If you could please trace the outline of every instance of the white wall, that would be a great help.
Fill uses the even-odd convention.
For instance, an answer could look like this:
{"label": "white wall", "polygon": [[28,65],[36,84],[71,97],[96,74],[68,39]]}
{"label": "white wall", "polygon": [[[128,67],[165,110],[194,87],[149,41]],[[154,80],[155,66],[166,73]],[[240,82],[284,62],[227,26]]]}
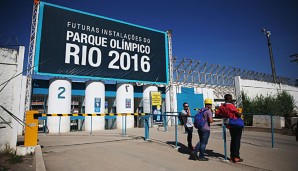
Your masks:
{"label": "white wall", "polygon": [[272,83],[264,82],[253,80],[249,80],[241,79],[240,76],[236,76],[235,79],[236,96],[239,97],[240,97],[241,93],[241,91],[244,91],[247,95],[248,97],[253,98],[257,96],[263,95],[265,97],[270,95],[274,96],[275,95],[279,92],[285,91],[291,95],[292,95],[294,99],[296,102],[296,106],[298,106],[298,87],[291,86],[282,84],[276,84]]}
{"label": "white wall", "polygon": [[[177,112],[178,108],[177,107],[177,93],[179,90],[179,86],[173,85],[172,90],[173,88],[173,98],[171,103],[170,87],[168,85],[166,88],[166,112]],[[173,125],[175,124],[174,119],[174,117],[169,117],[171,118],[169,122],[168,123],[168,125]],[[173,109],[172,110],[174,111],[171,111],[171,107],[170,104],[173,103],[172,105]],[[180,90],[181,92],[181,87]],[[168,118],[166,119],[168,120]]]}
{"label": "white wall", "polygon": [[[0,86],[0,104],[9,111],[22,120],[24,116],[24,95],[26,85],[23,79],[27,79],[21,75],[23,74],[17,75],[22,72],[23,68],[24,52],[25,48],[21,45],[18,50],[2,48],[0,48],[0,62],[1,60],[0,69],[0,84],[5,83]],[[0,122],[0,126],[5,128],[0,129],[0,149],[4,149],[7,143],[11,148],[16,149],[16,144],[17,140],[18,128],[22,126],[15,120],[5,111],[0,107],[0,115],[3,119],[9,123],[9,125],[5,124],[1,118]],[[7,84],[5,82],[9,80],[11,79]],[[15,76],[16,78],[10,79]]]}
{"label": "white wall", "polygon": [[214,105],[214,89],[208,88],[203,88],[197,87],[193,89],[195,90],[195,92],[194,90],[195,94],[203,94],[203,100],[207,99],[205,98],[210,98],[212,101]]}
{"label": "white wall", "polygon": [[[287,85],[282,85],[281,88],[282,90],[292,95],[296,103],[297,108],[298,107],[298,87],[291,86]],[[298,110],[298,109],[295,109],[297,110]]]}

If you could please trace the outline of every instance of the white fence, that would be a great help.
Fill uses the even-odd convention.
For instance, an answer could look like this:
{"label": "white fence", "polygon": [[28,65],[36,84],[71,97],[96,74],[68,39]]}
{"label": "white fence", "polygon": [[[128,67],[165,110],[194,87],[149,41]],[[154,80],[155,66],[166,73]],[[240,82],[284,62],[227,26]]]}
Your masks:
{"label": "white fence", "polygon": [[24,93],[26,85],[25,83],[26,79],[22,76],[24,55],[25,48],[21,45],[18,50],[4,48],[0,48],[0,62],[1,60],[0,67],[0,105],[4,107],[7,111],[6,111],[2,108],[0,108],[0,117],[1,115],[0,124],[1,129],[0,132],[0,149],[4,149],[7,144],[12,148],[16,149],[16,144],[18,129],[21,125],[15,120],[11,116],[8,112],[9,111],[21,120],[23,120],[24,110]]}
{"label": "white fence", "polygon": [[[258,81],[254,80],[249,80],[241,79],[240,76],[236,76],[235,78],[235,82],[236,96],[239,97],[240,97],[241,93],[241,91],[243,91],[249,96],[247,97],[253,98],[257,96],[263,95],[265,97],[270,95],[274,96],[275,95],[279,92],[285,91],[286,92],[293,96],[296,106],[298,106],[298,87],[291,86],[279,83],[280,84],[276,84],[267,82]],[[296,107],[296,111],[298,110]]]}

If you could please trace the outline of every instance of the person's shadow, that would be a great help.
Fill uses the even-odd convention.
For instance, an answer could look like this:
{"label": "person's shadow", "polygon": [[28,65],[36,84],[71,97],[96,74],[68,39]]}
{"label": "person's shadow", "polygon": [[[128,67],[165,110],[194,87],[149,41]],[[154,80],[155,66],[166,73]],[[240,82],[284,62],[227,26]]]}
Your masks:
{"label": "person's shadow", "polygon": [[206,149],[205,151],[205,155],[211,158],[223,159],[226,157],[224,155],[216,152],[213,151],[215,150]]}
{"label": "person's shadow", "polygon": [[[177,151],[183,154],[188,154],[189,156],[189,160],[195,160],[195,159],[192,153],[192,150],[188,148],[188,147],[183,144],[178,142],[178,145],[179,147]],[[167,141],[166,143],[170,145],[175,146],[175,141]]]}
{"label": "person's shadow", "polygon": [[[189,156],[189,160],[195,160],[195,158],[193,154],[192,155],[192,150],[187,147],[187,146],[183,144],[178,142],[178,146],[181,148],[178,149],[178,153],[179,152],[183,154],[188,154]],[[222,154],[215,152],[213,151],[215,150],[206,149],[205,152],[205,156],[209,156],[207,157],[211,158],[224,159],[225,156]],[[167,141],[166,143],[170,145],[175,146],[175,141]]]}

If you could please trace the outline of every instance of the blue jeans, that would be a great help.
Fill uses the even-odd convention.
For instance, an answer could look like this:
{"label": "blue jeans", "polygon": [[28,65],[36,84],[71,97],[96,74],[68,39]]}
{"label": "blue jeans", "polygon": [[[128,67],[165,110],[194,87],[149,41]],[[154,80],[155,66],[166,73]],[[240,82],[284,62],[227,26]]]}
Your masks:
{"label": "blue jeans", "polygon": [[199,151],[199,158],[203,158],[204,156],[205,151],[207,143],[208,143],[208,141],[210,134],[210,130],[209,130],[202,129],[198,130],[198,133],[200,141],[199,141],[195,147],[195,152],[198,153]]}

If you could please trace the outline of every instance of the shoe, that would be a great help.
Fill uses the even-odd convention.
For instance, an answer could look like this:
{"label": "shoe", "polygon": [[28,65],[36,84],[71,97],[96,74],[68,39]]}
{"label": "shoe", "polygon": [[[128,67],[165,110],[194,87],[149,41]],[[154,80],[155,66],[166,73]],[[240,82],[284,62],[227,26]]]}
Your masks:
{"label": "shoe", "polygon": [[233,162],[234,157],[231,157],[227,159],[230,160],[228,161]]}
{"label": "shoe", "polygon": [[232,158],[233,163],[242,162],[243,162],[243,159],[239,157],[240,158],[234,157],[236,158]]}
{"label": "shoe", "polygon": [[197,160],[202,161],[209,161],[209,159],[204,157],[201,157]]}
{"label": "shoe", "polygon": [[194,156],[194,160],[198,160],[198,158],[199,158],[197,154],[193,149],[192,154]]}

